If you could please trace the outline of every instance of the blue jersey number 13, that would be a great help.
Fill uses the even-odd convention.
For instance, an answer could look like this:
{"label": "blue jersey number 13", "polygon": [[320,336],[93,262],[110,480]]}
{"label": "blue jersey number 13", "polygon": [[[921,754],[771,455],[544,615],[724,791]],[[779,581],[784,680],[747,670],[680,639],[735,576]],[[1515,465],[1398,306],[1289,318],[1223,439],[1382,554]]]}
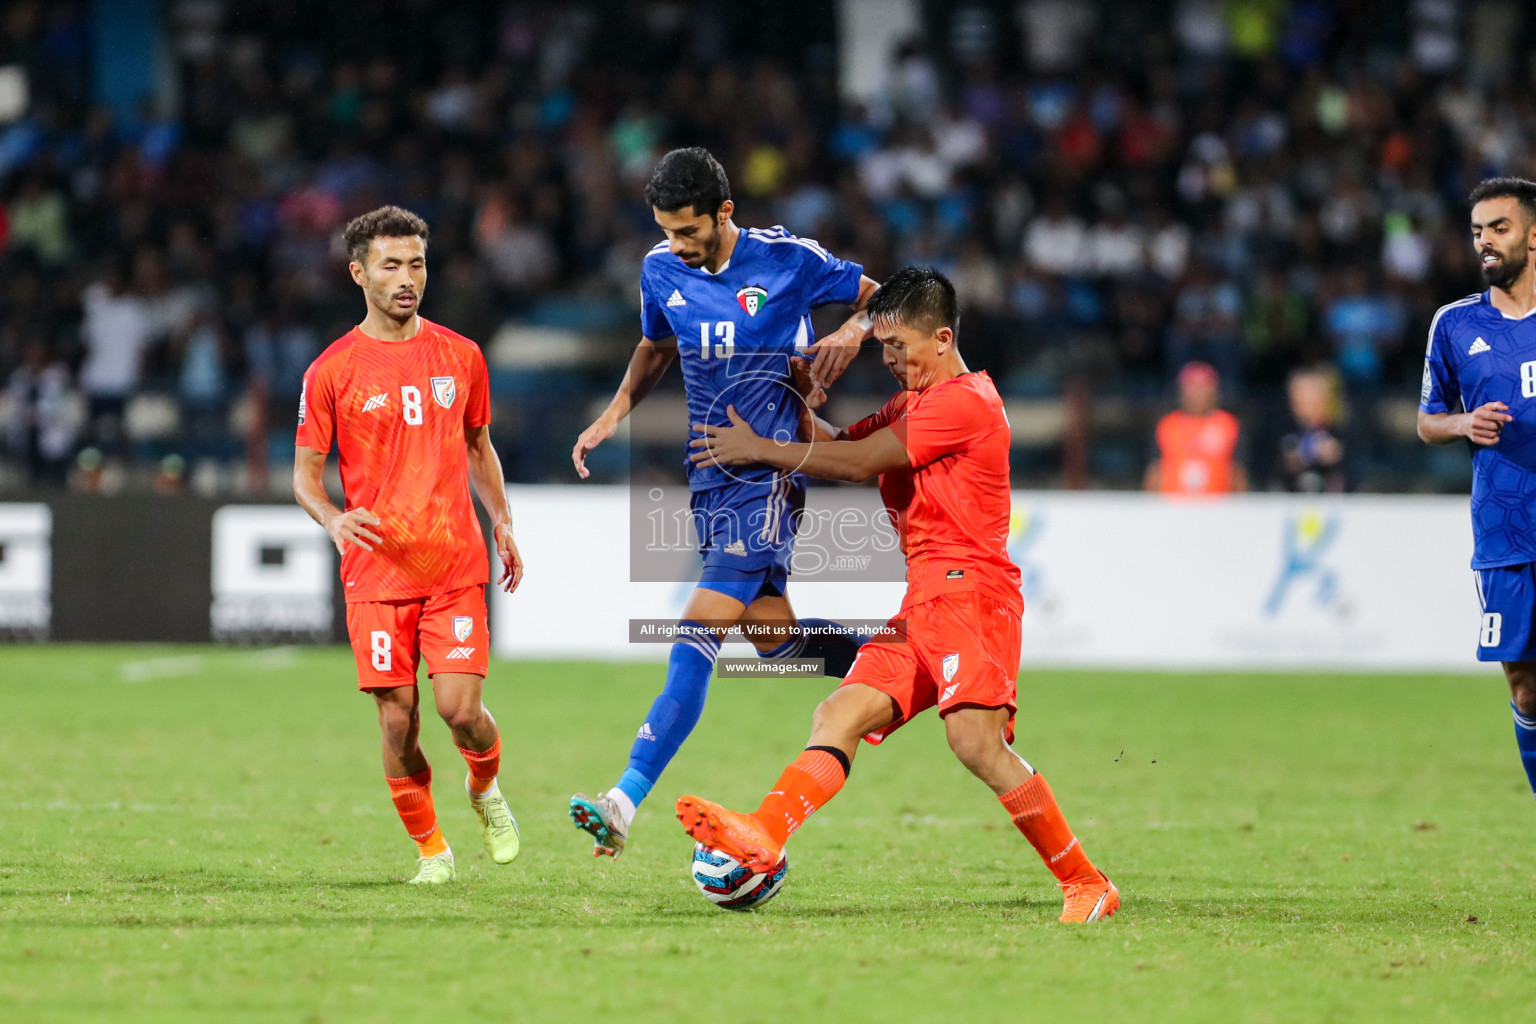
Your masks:
{"label": "blue jersey number 13", "polygon": [[734,351],[734,321],[720,321],[715,323],[713,333],[717,340],[711,345],[711,324],[706,321],[700,323],[701,359],[706,360],[711,359],[711,348],[716,358],[730,359]]}

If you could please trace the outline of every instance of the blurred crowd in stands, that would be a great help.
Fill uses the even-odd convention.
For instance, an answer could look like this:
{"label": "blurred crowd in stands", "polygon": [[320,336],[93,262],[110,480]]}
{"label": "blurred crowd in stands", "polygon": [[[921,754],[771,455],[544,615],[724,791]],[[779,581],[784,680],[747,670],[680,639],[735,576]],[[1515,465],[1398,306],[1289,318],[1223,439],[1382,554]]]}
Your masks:
{"label": "blurred crowd in stands", "polygon": [[[30,85],[26,108],[0,125],[0,396],[12,485],[102,480],[102,467],[145,467],[167,491],[194,465],[280,464],[306,364],[362,316],[336,237],[347,217],[389,201],[414,209],[433,225],[425,314],[487,344],[505,323],[579,331],[614,342],[555,393],[575,414],[543,428],[556,455],[519,461],[527,436],[501,440],[511,480],[569,479],[563,455],[593,400],[611,393],[636,332],[638,260],[660,236],[638,192],[656,157],[675,145],[707,145],[730,173],[741,225],[781,224],[882,275],[905,263],[934,264],[954,278],[963,300],[962,346],[1013,400],[1049,402],[1075,379],[1097,400],[1119,398],[1147,414],[1091,443],[1093,482],[1138,486],[1154,421],[1175,404],[1174,378],[1191,360],[1207,365],[1251,434],[1246,474],[1256,488],[1454,486],[1460,468],[1429,473],[1402,414],[1415,398],[1427,324],[1436,306],[1478,289],[1462,197],[1483,176],[1536,173],[1535,15],[1516,3],[1413,0],[1389,7],[1304,0],[1188,0],[1166,5],[1050,0],[925,5],[925,30],[890,53],[882,88],[861,100],[842,94],[833,4],[521,3],[445,5],[399,0],[372,9],[279,1],[161,4],[174,80],[161,99],[128,118],[93,103],[86,4],[12,0],[0,14],[0,67],[22,67]],[[1283,450],[1306,447],[1294,375],[1326,383],[1331,418],[1351,421],[1350,469],[1317,476],[1284,467]],[[876,395],[889,389],[875,358],[862,358],[843,387]],[[533,364],[497,373],[498,407],[513,407]],[[1022,459],[1020,483],[1059,483],[1057,462]]]}

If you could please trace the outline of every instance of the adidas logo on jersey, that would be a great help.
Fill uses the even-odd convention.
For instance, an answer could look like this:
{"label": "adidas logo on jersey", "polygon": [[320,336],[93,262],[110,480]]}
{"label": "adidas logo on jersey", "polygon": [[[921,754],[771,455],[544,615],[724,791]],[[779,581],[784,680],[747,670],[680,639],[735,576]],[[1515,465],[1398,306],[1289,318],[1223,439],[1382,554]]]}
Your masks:
{"label": "adidas logo on jersey", "polygon": [[648,722],[644,722],[638,731],[636,736],[637,740],[656,740],[656,735],[652,732]]}
{"label": "adidas logo on jersey", "polygon": [[467,660],[473,657],[475,649],[469,646],[462,646],[451,649],[444,660]]}
{"label": "adidas logo on jersey", "polygon": [[744,541],[739,539],[726,545],[723,549],[725,554],[741,557],[745,557],[746,553]]}
{"label": "adidas logo on jersey", "polygon": [[365,412],[384,407],[387,403],[388,395],[386,392],[370,397],[364,404],[362,410]]}
{"label": "adidas logo on jersey", "polygon": [[1481,337],[1477,337],[1468,350],[1468,355],[1473,355],[1492,350],[1491,348]]}
{"label": "adidas logo on jersey", "polygon": [[679,290],[675,289],[666,302],[666,306],[674,308],[686,305],[686,301],[681,295]]}

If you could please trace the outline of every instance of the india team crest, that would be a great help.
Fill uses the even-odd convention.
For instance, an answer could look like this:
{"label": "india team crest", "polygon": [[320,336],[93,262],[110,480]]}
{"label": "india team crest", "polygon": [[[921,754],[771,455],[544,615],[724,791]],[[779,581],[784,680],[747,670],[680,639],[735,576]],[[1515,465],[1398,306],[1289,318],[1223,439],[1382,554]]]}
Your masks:
{"label": "india team crest", "polygon": [[768,294],[762,287],[754,285],[741,289],[737,294],[738,303],[749,316],[755,317],[756,313],[766,305]]}
{"label": "india team crest", "polygon": [[945,682],[951,681],[957,672],[959,663],[959,654],[950,654],[944,656],[942,660],[942,671]]}
{"label": "india team crest", "polygon": [[451,376],[430,377],[430,382],[434,399],[441,407],[448,409],[452,407],[456,398],[456,379]]}
{"label": "india team crest", "polygon": [[466,641],[470,636],[472,631],[473,621],[471,616],[455,616],[453,619],[453,630],[455,638],[461,642]]}

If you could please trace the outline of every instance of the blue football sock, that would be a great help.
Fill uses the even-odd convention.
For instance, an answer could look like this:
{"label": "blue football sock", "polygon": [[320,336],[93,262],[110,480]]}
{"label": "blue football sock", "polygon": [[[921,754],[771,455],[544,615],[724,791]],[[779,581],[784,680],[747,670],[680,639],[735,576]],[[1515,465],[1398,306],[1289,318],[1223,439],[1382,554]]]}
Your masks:
{"label": "blue football sock", "polygon": [[1511,702],[1517,741],[1525,771],[1534,794],[1536,794],[1536,718],[1524,717],[1516,706]]}
{"label": "blue football sock", "polygon": [[780,645],[768,651],[759,651],[758,656],[762,659],[790,659],[799,658],[803,656],[806,641],[804,636],[797,633]]}
{"label": "blue football sock", "polygon": [[615,788],[623,791],[633,805],[638,806],[649,793],[653,787],[654,781],[632,768],[626,768]]}
{"label": "blue football sock", "polygon": [[870,637],[826,619],[803,618],[799,620],[805,643],[801,657],[823,659],[825,675],[844,679],[851,667],[859,649]]}
{"label": "blue football sock", "polygon": [[623,791],[637,807],[642,802],[696,724],[701,714],[720,643],[708,629],[698,623],[685,621],[679,627],[676,640],[672,646],[664,691],[654,701],[633,745],[627,769],[615,787]]}

